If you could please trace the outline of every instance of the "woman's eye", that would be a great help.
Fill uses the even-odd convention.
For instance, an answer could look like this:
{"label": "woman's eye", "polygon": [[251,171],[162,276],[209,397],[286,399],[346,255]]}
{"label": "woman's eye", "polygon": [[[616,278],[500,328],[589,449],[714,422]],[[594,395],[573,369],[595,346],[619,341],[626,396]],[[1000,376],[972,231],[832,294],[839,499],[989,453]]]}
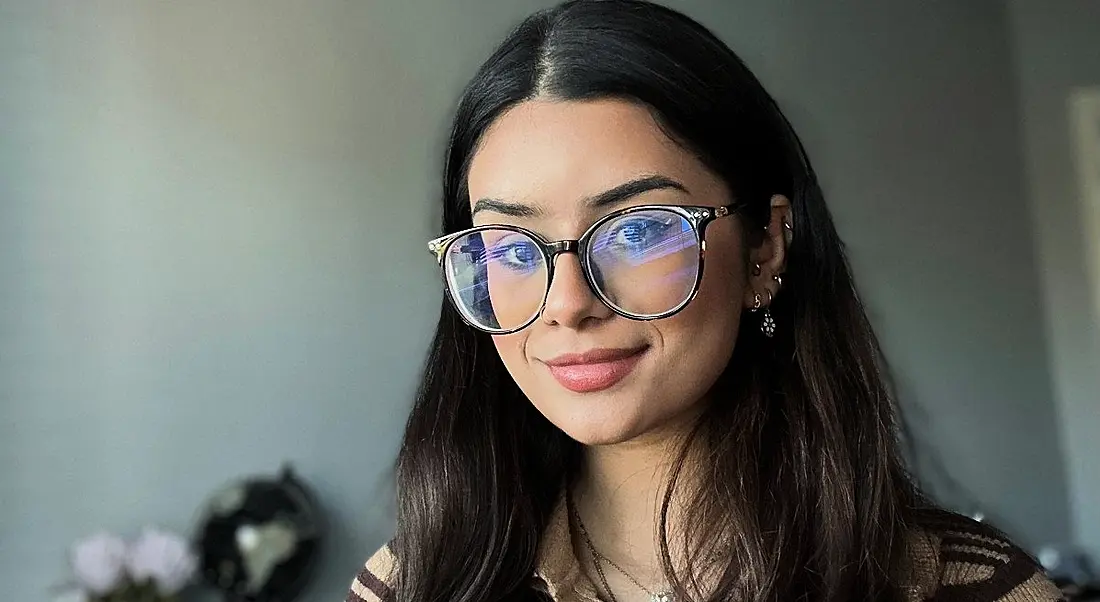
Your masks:
{"label": "woman's eye", "polygon": [[517,271],[524,271],[536,268],[541,262],[541,256],[534,243],[527,241],[502,241],[493,247],[492,257],[495,262],[507,268]]}
{"label": "woman's eye", "polygon": [[625,220],[610,231],[608,243],[613,246],[633,252],[643,251],[655,245],[659,244],[667,238],[671,225],[657,220],[646,218],[637,218]]}

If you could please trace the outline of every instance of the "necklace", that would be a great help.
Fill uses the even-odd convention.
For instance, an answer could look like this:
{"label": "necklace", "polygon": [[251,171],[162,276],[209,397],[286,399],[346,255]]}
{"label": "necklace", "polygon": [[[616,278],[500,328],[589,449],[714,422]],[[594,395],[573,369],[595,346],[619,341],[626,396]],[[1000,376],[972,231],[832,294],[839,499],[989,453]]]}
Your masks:
{"label": "necklace", "polygon": [[607,581],[601,562],[605,562],[621,574],[650,597],[651,602],[675,602],[675,597],[671,591],[663,590],[655,592],[645,586],[611,559],[601,553],[596,549],[578,512],[572,502],[571,495],[567,495],[567,502],[572,515],[587,549],[593,558],[593,564],[603,587],[607,592],[612,602],[618,602]]}

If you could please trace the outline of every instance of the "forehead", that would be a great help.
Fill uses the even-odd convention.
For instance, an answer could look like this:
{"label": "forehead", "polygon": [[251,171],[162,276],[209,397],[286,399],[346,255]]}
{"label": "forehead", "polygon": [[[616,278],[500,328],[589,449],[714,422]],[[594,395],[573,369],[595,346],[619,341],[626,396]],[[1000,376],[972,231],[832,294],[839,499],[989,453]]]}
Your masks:
{"label": "forehead", "polygon": [[717,183],[698,160],[669,138],[659,127],[647,108],[624,100],[564,101],[533,99],[519,104],[503,114],[486,132],[472,160],[468,179],[471,202],[487,197],[540,206],[551,213],[571,210],[580,200],[642,175],[661,174],[683,183],[693,194],[715,188]]}

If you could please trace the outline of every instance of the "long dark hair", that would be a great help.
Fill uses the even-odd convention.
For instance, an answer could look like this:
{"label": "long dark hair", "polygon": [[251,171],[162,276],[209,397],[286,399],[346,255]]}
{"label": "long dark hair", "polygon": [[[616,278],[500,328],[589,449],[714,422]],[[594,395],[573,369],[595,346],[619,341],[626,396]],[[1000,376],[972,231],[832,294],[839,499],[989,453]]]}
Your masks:
{"label": "long dark hair", "polygon": [[[689,570],[672,578],[684,597],[706,579],[708,600],[880,600],[895,597],[896,571],[904,556],[905,536],[922,501],[906,473],[898,451],[896,414],[877,342],[855,290],[845,255],[816,177],[797,136],[775,102],[739,58],[705,27],[670,9],[637,0],[579,0],[536,13],[517,27],[485,62],[465,90],[457,110],[446,155],[443,185],[443,233],[472,226],[466,179],[469,163],[483,133],[504,110],[533,97],[573,100],[621,98],[647,106],[667,134],[724,179],[740,202],[749,204],[740,217],[751,244],[759,241],[774,193],[789,197],[794,231],[783,288],[771,307],[780,331],[770,340],[753,327],[741,327],[733,358],[708,397],[711,401],[681,454],[662,508],[662,563],[671,571],[670,538],[686,548]],[[532,407],[505,369],[488,335],[469,329],[445,301],[398,458],[398,529],[391,546],[399,565],[393,585],[399,602],[471,602],[529,599],[539,539],[563,487],[579,466],[582,449]],[[664,525],[676,481],[697,483],[688,498],[689,531],[670,537]],[[701,451],[704,462],[685,462],[689,448]],[[728,551],[715,562],[713,549]]]}

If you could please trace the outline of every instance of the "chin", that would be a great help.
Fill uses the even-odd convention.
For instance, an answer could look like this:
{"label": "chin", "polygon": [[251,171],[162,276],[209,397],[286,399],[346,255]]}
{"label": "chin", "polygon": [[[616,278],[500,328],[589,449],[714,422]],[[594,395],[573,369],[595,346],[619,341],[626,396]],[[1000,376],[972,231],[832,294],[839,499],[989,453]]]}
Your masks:
{"label": "chin", "polygon": [[563,431],[572,439],[585,446],[604,446],[620,444],[631,440],[642,434],[626,429],[607,428],[607,425],[583,425]]}
{"label": "chin", "polygon": [[661,421],[652,416],[645,416],[641,407],[630,407],[626,401],[641,398],[640,394],[635,393],[623,396],[627,399],[615,399],[618,395],[603,399],[597,399],[589,396],[579,399],[570,396],[558,397],[534,405],[551,422],[571,438],[584,445],[612,445],[632,440],[658,426]]}

